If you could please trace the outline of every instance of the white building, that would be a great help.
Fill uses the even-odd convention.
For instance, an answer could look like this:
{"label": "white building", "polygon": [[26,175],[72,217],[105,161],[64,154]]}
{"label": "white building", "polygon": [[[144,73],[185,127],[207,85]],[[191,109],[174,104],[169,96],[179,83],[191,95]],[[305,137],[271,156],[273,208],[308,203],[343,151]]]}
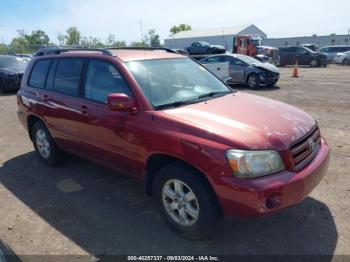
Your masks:
{"label": "white building", "polygon": [[282,38],[275,38],[263,39],[262,42],[263,45],[271,46],[275,47],[292,46],[298,46],[304,44],[315,44],[319,46],[320,48],[324,46],[339,45],[350,45],[350,36],[348,35],[326,35],[320,36],[315,35],[311,36],[294,37]]}
{"label": "white building", "polygon": [[228,50],[232,49],[233,45],[233,39],[236,35],[257,34],[263,39],[266,39],[267,37],[266,33],[265,33],[253,24],[251,25],[236,26],[230,27],[225,27],[206,29],[197,29],[186,31],[182,31],[173,35],[169,38],[164,40],[164,46],[167,48],[174,48],[181,49],[185,48],[189,46],[194,42],[199,41],[205,41],[211,44],[216,44],[224,46]]}

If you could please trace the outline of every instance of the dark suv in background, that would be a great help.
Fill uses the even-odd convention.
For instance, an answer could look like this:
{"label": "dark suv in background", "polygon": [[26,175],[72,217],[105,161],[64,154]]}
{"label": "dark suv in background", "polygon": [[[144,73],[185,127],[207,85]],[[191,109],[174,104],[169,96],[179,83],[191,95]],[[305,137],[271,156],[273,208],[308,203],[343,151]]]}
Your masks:
{"label": "dark suv in background", "polygon": [[312,67],[322,66],[326,66],[327,64],[327,56],[318,52],[316,52],[308,48],[304,47],[282,47],[280,48],[279,49],[279,54],[280,60],[279,62],[280,66],[289,65],[294,65],[296,61],[297,61],[299,65],[309,65]]}

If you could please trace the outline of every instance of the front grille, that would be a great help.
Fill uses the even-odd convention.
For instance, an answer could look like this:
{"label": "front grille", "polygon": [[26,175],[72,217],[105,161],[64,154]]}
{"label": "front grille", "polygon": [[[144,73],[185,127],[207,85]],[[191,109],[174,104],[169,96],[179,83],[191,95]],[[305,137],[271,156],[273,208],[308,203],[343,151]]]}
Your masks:
{"label": "front grille", "polygon": [[315,156],[319,148],[321,143],[321,139],[320,132],[317,126],[314,129],[305,136],[297,141],[291,145],[290,150],[293,159],[294,169],[295,170],[299,170],[309,163]]}

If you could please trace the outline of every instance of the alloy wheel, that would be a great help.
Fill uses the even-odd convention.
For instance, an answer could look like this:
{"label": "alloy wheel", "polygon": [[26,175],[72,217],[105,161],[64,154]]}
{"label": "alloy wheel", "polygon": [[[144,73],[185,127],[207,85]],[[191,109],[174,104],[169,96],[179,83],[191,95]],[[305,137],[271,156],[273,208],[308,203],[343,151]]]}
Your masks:
{"label": "alloy wheel", "polygon": [[173,221],[183,226],[191,226],[195,224],[199,217],[199,206],[198,201],[196,196],[192,190],[188,185],[181,181],[177,179],[172,179],[167,181],[164,185],[162,189],[162,200],[166,211]]}
{"label": "alloy wheel", "polygon": [[41,129],[38,129],[35,136],[35,140],[37,147],[38,150],[41,156],[46,159],[49,158],[50,154],[50,145],[47,134]]}

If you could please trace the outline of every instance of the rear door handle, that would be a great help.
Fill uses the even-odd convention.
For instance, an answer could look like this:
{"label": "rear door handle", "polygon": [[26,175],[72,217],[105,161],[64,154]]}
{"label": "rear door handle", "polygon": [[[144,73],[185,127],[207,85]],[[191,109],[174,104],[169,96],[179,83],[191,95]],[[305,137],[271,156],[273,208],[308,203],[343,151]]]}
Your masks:
{"label": "rear door handle", "polygon": [[220,67],[218,67],[217,70],[220,71]]}
{"label": "rear door handle", "polygon": [[47,95],[42,95],[41,98],[43,100],[46,102],[49,100],[49,96]]}
{"label": "rear door handle", "polygon": [[88,107],[86,105],[82,105],[81,108],[81,112],[83,115],[87,115],[88,113]]}

